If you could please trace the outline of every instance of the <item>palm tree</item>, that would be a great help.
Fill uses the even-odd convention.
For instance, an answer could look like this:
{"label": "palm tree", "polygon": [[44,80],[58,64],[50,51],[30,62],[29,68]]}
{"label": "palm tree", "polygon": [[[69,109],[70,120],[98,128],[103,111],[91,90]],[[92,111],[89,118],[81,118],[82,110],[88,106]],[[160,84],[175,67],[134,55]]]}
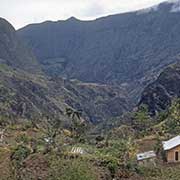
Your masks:
{"label": "palm tree", "polygon": [[87,127],[85,122],[81,117],[82,112],[80,111],[73,110],[72,108],[67,108],[66,110],[66,114],[70,119],[71,117],[72,124],[71,122],[72,127],[71,128],[72,134],[74,137],[79,139],[80,138],[85,135],[85,133],[86,127]]}

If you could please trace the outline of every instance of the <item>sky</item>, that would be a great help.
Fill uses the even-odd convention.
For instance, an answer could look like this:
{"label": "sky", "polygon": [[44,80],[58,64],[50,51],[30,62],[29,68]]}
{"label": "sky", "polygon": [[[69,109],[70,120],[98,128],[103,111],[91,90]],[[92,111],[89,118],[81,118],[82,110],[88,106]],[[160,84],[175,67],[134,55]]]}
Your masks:
{"label": "sky", "polygon": [[42,22],[48,20],[56,21],[59,20],[64,20],[69,18],[73,16],[79,19],[84,20],[91,20],[95,19],[99,17],[125,12],[132,11],[149,7],[164,1],[165,0],[0,0],[0,17],[2,17],[9,21],[16,29],[18,29],[28,24]]}

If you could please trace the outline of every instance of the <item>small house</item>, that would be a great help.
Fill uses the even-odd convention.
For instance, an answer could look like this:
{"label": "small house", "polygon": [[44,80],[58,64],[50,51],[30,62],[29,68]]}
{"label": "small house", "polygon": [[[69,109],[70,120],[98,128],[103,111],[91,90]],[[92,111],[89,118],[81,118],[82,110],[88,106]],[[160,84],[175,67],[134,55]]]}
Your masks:
{"label": "small house", "polygon": [[163,149],[165,153],[166,160],[169,164],[170,163],[180,162],[180,136],[177,136],[167,141],[163,141],[162,143],[163,145]]}
{"label": "small house", "polygon": [[140,165],[148,165],[152,164],[155,165],[156,164],[155,159],[156,161],[156,155],[154,151],[150,151],[146,152],[137,154],[137,160]]}

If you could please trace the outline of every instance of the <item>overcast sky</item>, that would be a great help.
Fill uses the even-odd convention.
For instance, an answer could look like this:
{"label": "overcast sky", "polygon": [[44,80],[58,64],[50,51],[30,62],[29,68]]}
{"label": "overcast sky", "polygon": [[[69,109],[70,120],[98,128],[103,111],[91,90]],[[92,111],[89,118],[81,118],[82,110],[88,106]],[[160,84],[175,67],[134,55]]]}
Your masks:
{"label": "overcast sky", "polygon": [[84,20],[94,19],[98,17],[107,16],[105,15],[113,14],[130,11],[145,8],[164,1],[165,0],[0,0],[0,16],[6,19],[12,23],[16,29],[17,29],[31,23],[36,23],[41,22],[47,20],[63,20],[73,16],[79,19]]}

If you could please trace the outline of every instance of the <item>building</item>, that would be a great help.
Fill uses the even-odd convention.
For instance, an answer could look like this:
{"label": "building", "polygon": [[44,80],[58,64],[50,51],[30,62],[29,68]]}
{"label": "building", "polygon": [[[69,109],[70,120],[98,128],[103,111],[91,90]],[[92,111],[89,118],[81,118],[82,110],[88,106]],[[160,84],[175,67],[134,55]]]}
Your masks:
{"label": "building", "polygon": [[180,136],[177,136],[167,141],[163,141],[162,143],[163,145],[163,149],[165,153],[166,160],[169,164],[170,163],[180,162]]}
{"label": "building", "polygon": [[155,165],[156,163],[156,155],[154,151],[150,151],[146,152],[137,154],[137,160],[140,165]]}

